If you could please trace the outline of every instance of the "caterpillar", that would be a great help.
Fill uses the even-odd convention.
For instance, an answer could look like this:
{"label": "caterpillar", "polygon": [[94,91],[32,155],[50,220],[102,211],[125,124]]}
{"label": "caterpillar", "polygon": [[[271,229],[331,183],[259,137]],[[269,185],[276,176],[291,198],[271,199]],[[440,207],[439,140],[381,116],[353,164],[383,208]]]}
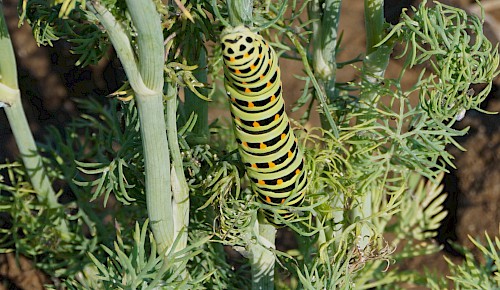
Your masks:
{"label": "caterpillar", "polygon": [[[247,174],[250,179],[252,189],[263,203],[274,206],[282,204],[289,206],[297,206],[301,204],[304,198],[307,183],[304,156],[299,147],[285,110],[285,106],[282,94],[282,85],[277,56],[273,48],[259,35],[242,26],[225,28],[221,35],[221,42],[224,67],[224,84],[229,101],[234,130],[240,156],[245,165]],[[289,220],[296,214],[284,209],[280,209],[276,211],[284,220]],[[273,223],[280,223],[273,220],[274,214],[270,211],[264,211],[266,218]]]}

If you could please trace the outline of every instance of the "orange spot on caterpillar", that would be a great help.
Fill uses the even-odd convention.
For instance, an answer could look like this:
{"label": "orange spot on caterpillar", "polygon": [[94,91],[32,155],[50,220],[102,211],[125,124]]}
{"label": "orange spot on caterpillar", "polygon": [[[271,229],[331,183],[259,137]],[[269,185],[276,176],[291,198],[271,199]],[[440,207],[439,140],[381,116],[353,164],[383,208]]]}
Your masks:
{"label": "orange spot on caterpillar", "polygon": [[271,168],[275,167],[275,163],[273,162],[268,162],[269,167]]}
{"label": "orange spot on caterpillar", "polygon": [[252,169],[253,168],[257,168],[257,165],[255,164],[251,164]]}
{"label": "orange spot on caterpillar", "polygon": [[256,121],[253,122],[253,127],[260,127],[260,124]]}
{"label": "orange spot on caterpillar", "polygon": [[280,203],[283,204],[285,201],[285,199],[282,199]]}
{"label": "orange spot on caterpillar", "polygon": [[271,200],[269,196],[266,196],[265,200],[266,198],[266,202],[271,203]]}
{"label": "orange spot on caterpillar", "polygon": [[262,75],[260,76],[260,80],[264,79],[265,77],[266,76]]}
{"label": "orange spot on caterpillar", "polygon": [[236,60],[235,59],[234,57],[230,57],[230,60],[228,61],[232,62]]}
{"label": "orange spot on caterpillar", "polygon": [[284,133],[282,133],[281,136],[281,140],[285,139],[286,138],[286,134]]}
{"label": "orange spot on caterpillar", "polygon": [[299,170],[301,169],[296,169],[295,174],[298,175],[299,175],[301,171]]}
{"label": "orange spot on caterpillar", "polygon": [[272,83],[270,82],[269,81],[266,85],[266,87],[268,87],[272,86]]}
{"label": "orange spot on caterpillar", "polygon": [[248,147],[248,143],[246,142],[242,142],[242,145],[246,147]]}
{"label": "orange spot on caterpillar", "polygon": [[272,95],[271,98],[271,102],[275,101],[276,100],[276,96],[274,95]]}
{"label": "orange spot on caterpillar", "polygon": [[244,58],[248,58],[249,56],[250,55],[246,52],[244,55]]}
{"label": "orange spot on caterpillar", "polygon": [[260,149],[266,149],[267,147],[268,146],[263,143],[260,143]]}
{"label": "orange spot on caterpillar", "polygon": [[253,108],[256,106],[252,103],[254,102],[248,102],[248,106],[249,108]]}
{"label": "orange spot on caterpillar", "polygon": [[283,181],[282,179],[278,179],[277,182],[278,185],[280,185],[284,182]]}
{"label": "orange spot on caterpillar", "polygon": [[288,151],[288,158],[292,158],[293,156],[293,155],[292,151]]}
{"label": "orange spot on caterpillar", "polygon": [[266,184],[264,180],[258,180],[258,184],[261,185],[265,185]]}
{"label": "orange spot on caterpillar", "polygon": [[276,114],[274,119],[275,121],[279,120],[280,116],[279,114]]}
{"label": "orange spot on caterpillar", "polygon": [[251,70],[255,70],[256,66],[252,64],[253,65],[250,65]]}
{"label": "orange spot on caterpillar", "polygon": [[241,74],[241,71],[237,69],[235,69],[234,73],[237,74]]}
{"label": "orange spot on caterpillar", "polygon": [[245,88],[245,93],[251,93],[251,90],[249,88]]}

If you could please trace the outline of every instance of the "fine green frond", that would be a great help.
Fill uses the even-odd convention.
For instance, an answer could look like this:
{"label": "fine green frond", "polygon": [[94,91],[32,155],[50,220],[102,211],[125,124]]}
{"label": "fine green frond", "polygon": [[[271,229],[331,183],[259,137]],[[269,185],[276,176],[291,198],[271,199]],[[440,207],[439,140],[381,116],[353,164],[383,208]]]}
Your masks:
{"label": "fine green frond", "polygon": [[469,236],[469,238],[480,251],[485,261],[484,263],[480,262],[470,251],[463,248],[461,250],[465,255],[465,260],[461,265],[453,263],[451,260],[445,257],[446,260],[450,269],[451,275],[446,278],[450,279],[453,283],[453,288],[458,290],[463,289],[496,289],[500,288],[500,275],[498,271],[500,266],[500,239],[498,235],[493,239],[485,232],[486,246],[479,242],[480,241]]}
{"label": "fine green frond", "polygon": [[[249,275],[245,273],[245,266],[234,269],[234,264],[228,264],[227,259],[228,254],[224,250],[224,245],[244,245],[241,235],[242,231],[250,227],[245,225],[247,218],[253,212],[244,207],[244,200],[235,200],[235,196],[241,198],[240,185],[240,170],[235,166],[234,161],[235,154],[224,155],[205,145],[198,145],[191,148],[184,148],[184,161],[186,173],[191,190],[191,204],[194,210],[190,216],[190,223],[189,240],[196,241],[203,238],[208,234],[214,235],[214,242],[203,244],[203,250],[199,255],[195,256],[188,266],[192,274],[209,276],[204,281],[204,286],[210,289],[249,289]],[[244,209],[243,213],[238,216],[238,209]],[[252,208],[254,214],[256,209]]]}
{"label": "fine green frond", "polygon": [[[498,53],[498,46],[493,46],[483,33],[482,25],[483,21],[475,15],[468,15],[464,10],[436,2],[435,7],[426,7],[426,1],[422,1],[418,9],[413,7],[411,16],[406,12],[402,14],[402,20],[391,32],[386,39],[396,35],[398,40],[402,42],[405,47],[406,67],[410,68],[422,64],[427,64],[427,71],[431,73],[421,77],[417,84],[422,108],[434,119],[439,123],[446,124],[452,123],[462,110],[476,109],[481,111],[479,106],[485,99],[491,89],[491,82],[499,73],[498,67],[500,59]],[[471,86],[478,84],[487,84],[477,92]]]}
{"label": "fine green frond", "polygon": [[399,81],[386,79],[380,84],[372,84],[368,82],[364,82],[360,89],[364,92],[375,93],[378,97],[374,98],[375,104],[368,104],[355,113],[350,113],[348,119],[363,117],[363,122],[354,127],[349,128],[356,136],[349,141],[359,152],[360,160],[366,169],[373,168],[374,172],[383,167],[391,168],[391,171],[401,172],[405,170],[416,171],[429,178],[434,179],[439,172],[446,171],[445,165],[453,166],[452,157],[444,148],[449,144],[456,144],[454,138],[464,135],[468,129],[456,130],[452,128],[452,124],[444,124],[431,118],[429,114],[420,105],[414,106],[410,101],[411,90],[406,92],[402,91]]}
{"label": "fine green frond", "polygon": [[23,1],[19,23],[21,24],[25,21],[31,26],[35,39],[38,45],[48,45],[52,46],[54,41],[61,39],[69,41],[72,45],[72,52],[80,56],[76,64],[83,66],[96,63],[101,59],[108,49],[109,45],[105,34],[99,28],[97,19],[90,13],[85,10],[85,1],[70,0],[52,1],[28,0],[30,1]]}
{"label": "fine green frond", "polygon": [[[0,184],[0,210],[5,219],[0,228],[0,252],[14,252],[32,258],[36,267],[45,271],[56,277],[64,277],[75,274],[82,269],[88,260],[85,253],[95,250],[97,239],[93,237],[85,237],[82,233],[83,228],[95,228],[85,211],[79,210],[75,203],[69,203],[64,206],[48,210],[46,204],[42,204],[36,197],[35,193],[25,175],[24,170],[19,163],[1,164],[0,169],[6,173]],[[55,225],[61,220],[70,220],[75,222],[68,223],[69,227],[63,234]]]}
{"label": "fine green frond", "polygon": [[240,176],[238,169],[233,165],[227,162],[222,162],[215,168],[216,170],[209,177],[206,187],[206,193],[209,198],[207,201],[215,205],[218,210],[216,224],[217,229],[216,231],[221,239],[232,245],[243,245],[246,243],[242,239],[242,233],[249,231],[253,223],[251,222],[256,220],[257,206],[250,202],[253,196],[247,191],[241,191]]}
{"label": "fine green frond", "polygon": [[[191,216],[198,222],[194,223],[199,226],[207,227],[217,235],[224,244],[237,245],[245,245],[241,233],[249,230],[252,222],[256,217],[258,206],[251,202],[254,197],[246,190],[242,192],[242,182],[243,170],[240,163],[238,165],[235,152],[219,152],[217,146],[213,148],[207,145],[196,145],[191,147],[183,140],[187,135],[181,137],[183,161],[188,182],[191,189],[192,203],[196,209]],[[218,145],[222,148],[228,146],[226,139],[222,137],[228,130],[219,128],[218,132],[221,138]]]}
{"label": "fine green frond", "polygon": [[[200,253],[199,247],[208,241],[207,238],[193,242],[189,247],[182,251],[177,253],[158,253],[152,233],[147,230],[148,222],[146,221],[141,228],[137,222],[136,224],[133,236],[133,244],[131,248],[123,243],[119,230],[113,249],[103,246],[104,251],[108,254],[108,258],[106,263],[102,263],[91,253],[89,253],[90,258],[99,272],[98,278],[105,289],[154,289],[158,287],[169,285],[170,286],[176,285],[186,287],[189,282],[181,280],[178,271],[183,268],[178,266],[186,263],[195,256]],[[203,282],[199,278],[207,278],[197,276],[192,285]],[[145,240],[149,236],[149,242]]]}
{"label": "fine green frond", "polygon": [[409,187],[401,205],[401,211],[398,217],[398,223],[394,226],[398,228],[398,238],[401,240],[409,238],[417,240],[424,241],[429,238],[433,238],[437,234],[436,230],[440,225],[441,221],[446,217],[447,212],[443,210],[443,203],[448,194],[442,193],[443,186],[439,184],[445,174],[440,174],[435,181],[428,181],[425,183],[417,174],[413,174],[410,178],[409,183]]}
{"label": "fine green frond", "polygon": [[113,100],[110,105],[105,107],[95,101],[86,100],[81,102],[82,109],[93,114],[83,114],[81,119],[74,124],[78,127],[83,128],[88,127],[93,128],[93,141],[100,146],[95,146],[95,151],[93,157],[87,160],[75,161],[78,166],[78,170],[86,176],[83,180],[79,178],[75,183],[80,186],[89,187],[95,187],[92,199],[103,196],[105,206],[111,193],[126,206],[137,199],[144,200],[142,183],[143,175],[143,163],[140,136],[138,129],[139,123],[137,110],[133,103],[121,104]]}
{"label": "fine green frond", "polygon": [[199,68],[196,66],[187,66],[180,63],[175,62],[171,62],[165,65],[166,81],[169,82],[173,82],[179,86],[186,87],[198,97],[205,101],[212,101],[209,97],[203,95],[203,94],[199,91],[207,86],[203,83],[199,82],[194,75],[193,72]]}

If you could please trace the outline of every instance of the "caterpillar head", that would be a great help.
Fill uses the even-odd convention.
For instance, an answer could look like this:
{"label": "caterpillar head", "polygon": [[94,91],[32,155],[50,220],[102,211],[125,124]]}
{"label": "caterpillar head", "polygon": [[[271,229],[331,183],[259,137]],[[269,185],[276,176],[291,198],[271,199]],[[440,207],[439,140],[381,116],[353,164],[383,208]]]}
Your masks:
{"label": "caterpillar head", "polygon": [[253,32],[248,28],[244,26],[238,26],[236,27],[228,27],[224,29],[221,35],[221,40],[222,48],[224,59],[228,65],[237,65],[246,62],[250,58],[256,53],[256,49],[262,41],[262,37],[259,35]]}

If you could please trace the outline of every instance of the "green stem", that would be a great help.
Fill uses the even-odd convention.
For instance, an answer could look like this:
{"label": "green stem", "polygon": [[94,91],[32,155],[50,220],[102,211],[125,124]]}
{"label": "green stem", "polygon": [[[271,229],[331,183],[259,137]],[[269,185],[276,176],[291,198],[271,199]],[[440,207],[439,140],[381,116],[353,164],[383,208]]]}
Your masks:
{"label": "green stem", "polygon": [[320,21],[315,21],[312,26],[313,30],[312,42],[313,44],[313,67],[315,75],[320,79],[325,82],[326,92],[328,98],[331,102],[335,96],[336,60],[336,53],[338,34],[337,35],[341,4],[341,0],[328,0],[324,1],[314,0],[309,7],[309,19],[320,19]]}
{"label": "green stem", "polygon": [[[320,19],[312,23],[313,63],[314,74],[318,79],[318,81],[327,98],[327,104],[332,102],[337,98],[337,93],[335,89],[336,75],[336,54],[339,20],[341,4],[341,0],[329,0],[323,1],[315,0],[310,3],[308,12],[310,19]],[[335,132],[337,128],[332,128],[332,122],[326,114],[331,114],[329,112],[319,117],[323,128],[327,129],[331,129]],[[321,102],[321,96],[317,96]],[[338,138],[338,132],[334,135]]]}
{"label": "green stem", "polygon": [[[363,62],[363,77],[362,82],[374,84],[379,82],[379,77],[383,77],[389,62],[393,46],[389,42],[377,47],[376,46],[386,35],[385,28],[384,9],[383,11],[384,0],[365,0],[365,16],[366,38],[366,56]],[[362,219],[368,218],[373,214],[372,197],[377,190],[375,185],[366,191],[361,201],[359,206],[353,209],[353,215]],[[371,230],[368,225],[362,224],[358,238],[358,247],[364,250],[372,237]],[[368,103],[372,103],[377,97],[377,93],[361,92],[361,98],[366,101],[359,106],[368,106]],[[364,122],[365,118],[358,118],[358,124]]]}
{"label": "green stem", "polygon": [[136,94],[140,94],[145,96],[150,95],[155,95],[158,93],[146,86],[140,73],[134,51],[130,42],[128,34],[122,24],[116,20],[112,14],[103,6],[99,2],[89,1],[87,2],[87,8],[99,19],[100,23],[106,31],[123,67],[132,88]]}
{"label": "green stem", "polygon": [[253,8],[253,1],[243,0],[226,0],[231,25],[234,26],[241,25],[252,26],[253,22],[253,14],[252,16]]}
{"label": "green stem", "polygon": [[250,242],[249,247],[252,276],[252,290],[261,289],[274,289],[274,272],[275,256],[271,249],[275,249],[275,244],[276,228],[272,225],[264,221],[260,222],[256,222],[254,229],[258,234],[257,241]]}
{"label": "green stem", "polygon": [[[373,202],[372,197],[373,193],[378,191],[374,188],[367,190],[362,198],[362,200],[358,206],[353,208],[353,212],[352,213],[354,217],[358,217],[362,219],[367,219],[371,216],[373,212],[372,205]],[[370,241],[372,236],[372,232],[369,226],[363,223],[361,226],[358,236],[357,242],[357,246],[361,249],[365,249],[367,245],[368,245]]]}
{"label": "green stem", "polygon": [[[167,139],[163,105],[163,94],[164,76],[163,72],[164,60],[163,35],[160,16],[153,1],[144,1],[126,0],[128,9],[133,23],[137,31],[137,46],[138,62],[140,74],[146,86],[158,93],[153,96],[138,94],[136,95],[141,123],[141,133],[144,150],[146,181],[146,194],[148,213],[155,238],[160,252],[171,247],[175,238],[173,217],[171,183],[169,150],[171,150]],[[169,130],[176,131],[175,123],[169,125]],[[183,170],[176,174],[183,174]]]}
{"label": "green stem", "polygon": [[129,12],[134,26],[137,31],[137,46],[138,62],[140,74],[146,86],[156,92],[162,92],[164,83],[164,75],[163,71],[165,59],[164,58],[163,34],[160,16],[156,9],[155,1],[146,1],[126,0]]}
{"label": "green stem", "polygon": [[173,206],[174,232],[176,239],[178,235],[181,235],[176,246],[176,251],[179,251],[187,247],[189,219],[189,188],[184,174],[182,157],[180,151],[176,123],[177,111],[177,89],[171,84],[167,84],[167,114],[166,119],[168,128],[167,133],[169,146],[172,159],[172,168],[171,177],[173,197],[172,206]]}
{"label": "green stem", "polygon": [[[384,4],[384,0],[365,0],[365,16],[366,38],[366,56],[363,62],[363,72],[365,77],[362,81],[367,81],[371,83],[377,83],[378,81],[377,77],[381,77],[384,75],[388,65],[393,46],[392,42],[387,42],[377,47],[375,46],[382,41],[386,35],[385,26],[384,13],[383,8]],[[372,94],[368,95],[364,94],[364,99],[371,102],[376,96]]]}
{"label": "green stem", "polygon": [[172,246],[174,239],[174,229],[172,205],[172,199],[170,169],[169,145],[167,141],[165,120],[163,106],[163,97],[161,93],[155,96],[148,96],[136,95],[141,125],[141,134],[144,153],[145,170],[146,196],[147,209],[151,227],[160,253],[168,249]]}
{"label": "green stem", "polygon": [[[208,118],[208,102],[202,99],[190,90],[186,88],[184,91],[185,93],[184,111],[187,118],[193,113],[197,115],[197,119],[192,131],[193,135],[189,139],[190,143],[199,144],[207,144],[209,135]],[[203,49],[199,49],[199,51],[195,49],[191,55],[193,59],[198,59],[198,70],[193,74],[198,81],[203,83],[207,83],[207,60],[206,51]]]}
{"label": "green stem", "polygon": [[28,123],[23,107],[17,79],[17,70],[14,53],[4,16],[2,4],[0,7],[0,89],[0,102],[6,104],[5,111],[24,164],[32,185],[36,192],[38,200],[46,204],[50,208],[55,208],[60,207],[55,194],[43,165],[42,159],[37,150],[36,144]]}
{"label": "green stem", "polygon": [[288,37],[292,42],[296,48],[301,58],[304,65],[304,69],[309,78],[310,78],[314,88],[316,96],[324,113],[322,117],[326,119],[327,125],[323,128],[330,128],[335,138],[339,138],[339,132],[336,124],[334,120],[331,112],[328,106],[328,101],[325,94],[324,90],[324,86],[321,86],[319,81],[316,78],[309,64],[307,52],[294,34],[289,31],[286,32]]}
{"label": "green stem", "polygon": [[174,240],[174,229],[172,205],[169,146],[167,141],[165,119],[163,107],[163,67],[164,63],[163,38],[160,16],[153,1],[138,1],[128,0],[127,5],[134,27],[137,33],[137,55],[133,50],[127,32],[108,10],[97,2],[87,2],[88,9],[96,15],[107,32],[127,75],[136,97],[141,125],[141,134],[143,146],[145,166],[146,200],[148,213],[151,227],[160,252],[164,252],[171,248]]}
{"label": "green stem", "polygon": [[[313,46],[313,66],[314,74],[319,80],[320,85],[322,86],[329,104],[336,99],[338,93],[335,88],[337,63],[336,65],[336,54],[338,35],[338,29],[341,5],[342,0],[331,0],[323,1],[315,0],[311,2],[308,12],[309,14],[309,19],[320,19],[320,21],[313,22],[312,28],[313,32],[312,38]],[[341,223],[343,219],[343,213],[339,211],[335,213],[332,222],[332,227],[328,232],[329,236],[339,234],[342,229],[333,229],[334,226]],[[322,115],[320,120],[323,128],[327,129],[331,128],[338,139],[338,132],[336,128],[331,126],[327,115]],[[316,93],[321,102],[321,94]],[[337,200],[343,200],[341,197]],[[336,206],[342,207],[341,204]]]}
{"label": "green stem", "polygon": [[368,55],[378,49],[374,46],[377,44],[385,37],[384,26],[385,22],[383,8],[384,4],[384,0],[365,0],[365,18],[366,40],[366,54]]}

